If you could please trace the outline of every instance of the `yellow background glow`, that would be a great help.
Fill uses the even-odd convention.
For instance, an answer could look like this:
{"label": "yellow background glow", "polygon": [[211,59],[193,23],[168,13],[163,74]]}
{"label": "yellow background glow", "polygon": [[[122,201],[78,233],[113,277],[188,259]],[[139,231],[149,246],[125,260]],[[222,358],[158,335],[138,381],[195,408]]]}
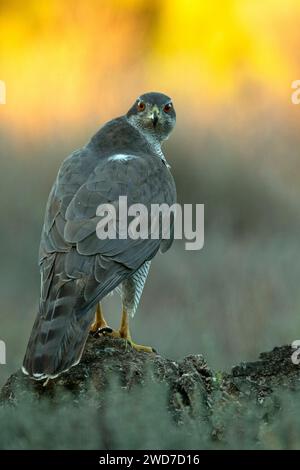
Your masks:
{"label": "yellow background glow", "polygon": [[164,91],[175,97],[179,106],[188,100],[196,116],[199,108],[206,110],[206,118],[213,117],[220,107],[235,103],[244,105],[244,112],[251,112],[254,92],[258,102],[281,101],[288,107],[291,82],[298,78],[299,63],[298,54],[300,39],[300,5],[298,0],[215,0],[211,1],[181,0],[148,1],[144,0],[73,0],[29,1],[14,0],[6,4],[0,2],[0,79],[7,83],[7,105],[1,108],[1,117],[11,129],[21,129],[33,133],[61,125],[78,127],[84,122],[102,121],[125,109],[138,93],[154,89]]}

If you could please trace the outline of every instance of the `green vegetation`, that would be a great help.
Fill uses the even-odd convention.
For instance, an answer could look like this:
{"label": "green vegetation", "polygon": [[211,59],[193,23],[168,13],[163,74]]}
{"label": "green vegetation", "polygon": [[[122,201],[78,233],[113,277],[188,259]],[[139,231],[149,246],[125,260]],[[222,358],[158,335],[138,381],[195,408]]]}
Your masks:
{"label": "green vegetation", "polygon": [[56,397],[55,404],[45,401],[36,402],[26,401],[16,407],[9,405],[0,408],[0,449],[178,449],[299,449],[300,424],[299,420],[300,406],[299,399],[292,393],[286,393],[269,398],[262,404],[251,403],[244,406],[236,402],[227,403],[221,412],[219,407],[216,413],[212,407],[210,415],[200,407],[193,411],[192,417],[187,410],[176,423],[171,411],[167,409],[167,391],[165,386],[149,383],[144,386],[139,386],[127,393],[115,385],[110,386],[103,396],[102,405],[96,409],[92,389],[90,400],[81,400],[74,402],[72,395]]}

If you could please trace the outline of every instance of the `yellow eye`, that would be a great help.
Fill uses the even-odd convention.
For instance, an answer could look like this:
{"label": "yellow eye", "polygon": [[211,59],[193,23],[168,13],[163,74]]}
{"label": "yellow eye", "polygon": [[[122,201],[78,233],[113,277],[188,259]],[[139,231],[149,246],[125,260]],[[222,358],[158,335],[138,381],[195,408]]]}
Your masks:
{"label": "yellow eye", "polygon": [[166,104],[163,109],[165,111],[163,112],[169,113],[171,110],[173,106],[171,102],[167,104]]}
{"label": "yellow eye", "polygon": [[145,109],[145,103],[143,101],[139,101],[137,104],[138,111],[144,111]]}

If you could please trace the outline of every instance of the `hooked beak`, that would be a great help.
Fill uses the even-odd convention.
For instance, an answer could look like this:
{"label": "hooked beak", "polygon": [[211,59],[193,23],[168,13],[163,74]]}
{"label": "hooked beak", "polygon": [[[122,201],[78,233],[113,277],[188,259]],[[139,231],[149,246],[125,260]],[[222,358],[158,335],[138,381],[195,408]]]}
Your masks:
{"label": "hooked beak", "polygon": [[150,115],[150,119],[152,120],[153,126],[155,128],[159,119],[159,111],[157,107],[155,106],[154,106]]}

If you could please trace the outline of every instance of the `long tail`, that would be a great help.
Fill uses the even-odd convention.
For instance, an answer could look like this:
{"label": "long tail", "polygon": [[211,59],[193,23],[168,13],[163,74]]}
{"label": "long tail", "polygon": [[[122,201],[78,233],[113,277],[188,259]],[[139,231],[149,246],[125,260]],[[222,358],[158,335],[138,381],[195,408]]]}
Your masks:
{"label": "long tail", "polygon": [[92,297],[92,291],[97,287],[95,278],[88,273],[93,273],[94,259],[80,256],[73,250],[68,253],[53,253],[45,258],[41,266],[41,292],[39,310],[31,334],[25,355],[22,369],[24,373],[37,380],[48,378],[53,378],[75,365],[80,361],[93,317],[93,304],[89,301]]}
{"label": "long tail", "polygon": [[119,284],[130,272],[121,265],[112,261],[105,261],[98,256],[85,256],[78,254],[74,249],[68,253],[54,253],[46,258],[42,263],[41,297],[39,311],[32,330],[25,356],[22,369],[24,373],[37,380],[53,378],[66,371],[79,362],[86,342],[91,324],[94,318],[95,304],[99,301]]}
{"label": "long tail", "polygon": [[89,310],[76,308],[76,304],[75,299],[78,298],[78,283],[74,280],[70,280],[59,288],[54,299],[51,292],[51,297],[47,303],[47,310],[44,314],[45,306],[41,305],[40,310],[35,321],[27,348],[22,369],[24,373],[37,380],[41,380],[47,378],[53,378],[77,364],[80,360],[94,315],[94,309]]}

